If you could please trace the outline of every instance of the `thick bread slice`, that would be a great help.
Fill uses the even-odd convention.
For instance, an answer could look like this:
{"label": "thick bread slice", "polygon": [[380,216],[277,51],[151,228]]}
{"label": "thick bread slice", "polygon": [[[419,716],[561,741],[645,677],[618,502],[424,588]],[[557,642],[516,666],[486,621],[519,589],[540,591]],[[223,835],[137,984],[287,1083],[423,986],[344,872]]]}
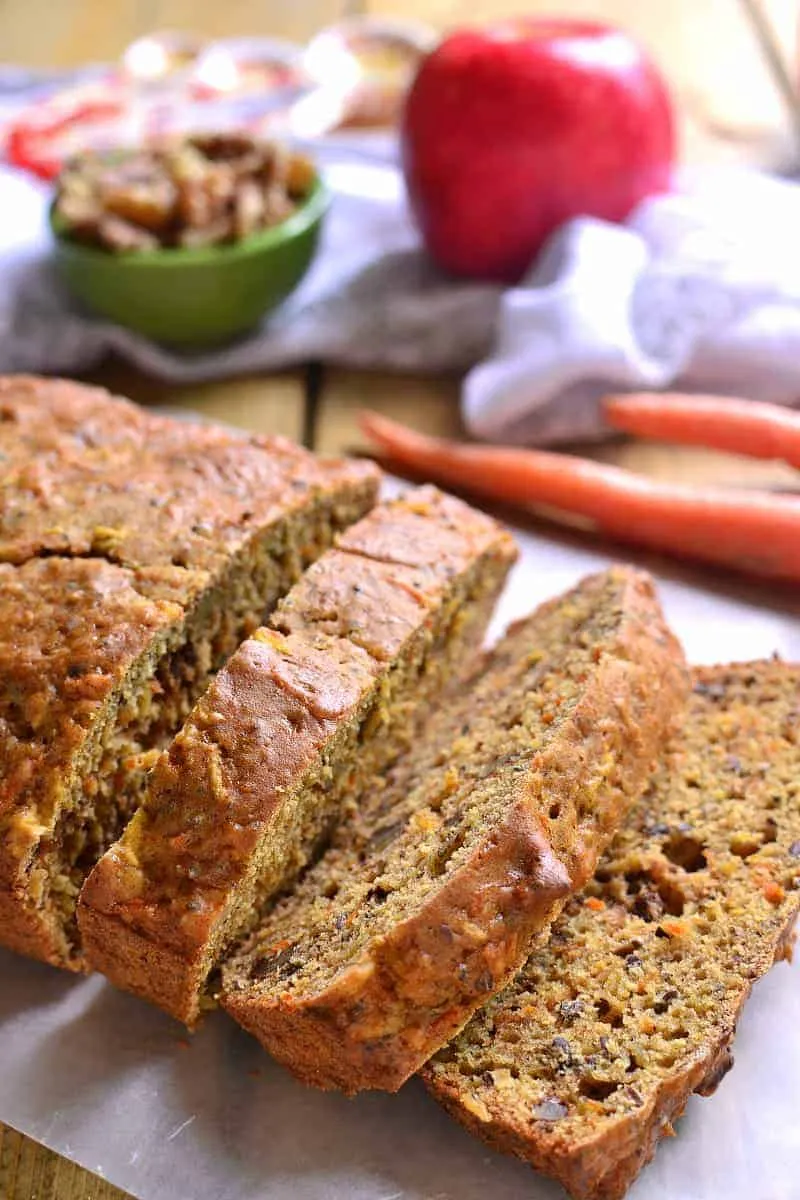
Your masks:
{"label": "thick bread slice", "polygon": [[534,953],[514,983],[491,1003],[423,1071],[428,1087],[455,1117],[490,1144],[519,1156],[560,1181],[576,1200],[619,1200],[680,1115],[691,1093],[711,1094],[732,1063],[730,1048],[740,1012],[755,980],[789,953],[791,930],[800,902],[800,668],[773,662],[697,669],[689,717],[642,802],[618,835],[583,895],[571,901],[553,928],[549,944]]}
{"label": "thick bread slice", "polygon": [[594,577],[511,629],[473,685],[435,712],[412,752],[401,759],[383,788],[375,787],[356,819],[338,829],[330,849],[224,969],[223,1004],[272,1053],[306,1082],[351,1092],[364,1088],[397,1089],[523,962],[531,939],[551,922],[570,890],[583,884],[628,806],[640,794],[662,739],[683,704],[687,687],[682,653],[666,628],[649,577],[620,567]]}
{"label": "thick bread slice", "polygon": [[360,464],[324,463],[282,439],[245,439],[214,428],[156,417],[102,391],[64,382],[14,377],[0,379],[0,944],[73,970],[83,965],[74,911],[84,875],[123,827],[139,800],[153,753],[169,739],[215,670],[341,529],[363,514],[374,502],[378,476]]}
{"label": "thick bread slice", "polygon": [[432,488],[421,488],[375,509],[307,572],[274,613],[273,629],[257,631],[222,670],[154,771],[146,802],[121,839],[99,863],[84,888],[79,912],[88,961],[118,985],[151,1000],[190,1025],[197,1019],[207,978],[233,940],[252,927],[263,904],[297,877],[341,813],[357,807],[376,779],[414,738],[419,721],[475,660],[491,611],[516,553],[511,537],[496,522]]}
{"label": "thick bread slice", "polygon": [[[282,437],[245,437],[213,425],[187,422],[151,413],[102,390],[64,381],[18,376],[0,378],[0,562],[19,564],[46,556],[96,559],[131,568],[175,566],[214,575],[259,546],[265,530],[294,512],[305,512],[304,532],[310,544],[325,520],[337,532],[374,504],[380,474],[369,463],[320,459]],[[303,542],[276,546],[300,574]],[[263,568],[257,556],[248,565],[256,583]]]}

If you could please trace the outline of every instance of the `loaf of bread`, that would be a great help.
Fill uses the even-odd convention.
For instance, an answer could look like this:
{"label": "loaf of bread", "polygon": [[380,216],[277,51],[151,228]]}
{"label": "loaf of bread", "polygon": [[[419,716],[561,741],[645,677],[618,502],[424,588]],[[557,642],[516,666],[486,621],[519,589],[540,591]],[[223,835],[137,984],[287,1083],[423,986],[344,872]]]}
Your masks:
{"label": "loaf of bread", "polygon": [[335,830],[330,847],[287,897],[269,911],[246,944],[223,968],[223,1004],[272,1054],[306,1082],[351,1093],[364,1088],[396,1089],[496,991],[505,984],[524,960],[532,938],[549,924],[571,890],[584,885],[619,822],[645,783],[663,738],[681,709],[688,686],[682,653],[665,624],[649,577],[618,567],[590,578],[510,630],[472,684],[433,711],[412,752],[366,795],[359,811]]}
{"label": "loaf of bread", "polygon": [[696,670],[689,716],[646,795],[612,845],[583,894],[570,902],[554,927],[548,946],[535,951],[514,983],[493,1001],[423,1071],[429,1089],[463,1124],[492,1145],[515,1154],[560,1181],[576,1200],[620,1200],[694,1092],[710,1095],[732,1063],[730,1048],[739,1015],[754,982],[790,951],[790,931],[800,903],[800,669],[774,661]]}
{"label": "loaf of bread", "polygon": [[120,841],[100,860],[83,890],[78,917],[88,962],[117,984],[154,1002],[190,1025],[198,1018],[206,980],[232,942],[252,926],[264,905],[292,882],[331,831],[332,823],[358,808],[391,762],[412,743],[420,722],[475,662],[494,603],[515,556],[513,540],[496,522],[432,488],[420,488],[401,499],[380,505],[351,529],[298,582],[272,616],[272,629],[261,629],[239,649],[197,705],[183,729],[155,766],[146,799]]}
{"label": "loaf of bread", "polygon": [[324,463],[282,439],[239,438],[218,429],[157,417],[98,390],[62,382],[20,377],[0,379],[0,944],[58,965],[78,968],[83,964],[74,908],[83,879],[135,810],[154,754],[174,733],[213,673],[340,530],[366,512],[376,499],[377,473],[367,464]]}

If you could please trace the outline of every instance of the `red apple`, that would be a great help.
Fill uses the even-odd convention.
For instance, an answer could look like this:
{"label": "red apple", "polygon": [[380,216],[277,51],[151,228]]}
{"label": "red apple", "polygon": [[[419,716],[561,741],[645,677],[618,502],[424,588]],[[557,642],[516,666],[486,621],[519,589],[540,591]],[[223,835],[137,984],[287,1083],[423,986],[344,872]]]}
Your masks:
{"label": "red apple", "polygon": [[429,252],[443,268],[459,275],[514,283],[523,274],[550,233],[567,219],[583,214],[620,222],[644,196],[669,189],[675,150],[674,126],[670,97],[661,76],[636,43],[624,32],[601,24],[566,20],[521,19],[484,29],[458,31],[449,36],[424,60],[409,93],[402,122],[402,157],[411,206]]}

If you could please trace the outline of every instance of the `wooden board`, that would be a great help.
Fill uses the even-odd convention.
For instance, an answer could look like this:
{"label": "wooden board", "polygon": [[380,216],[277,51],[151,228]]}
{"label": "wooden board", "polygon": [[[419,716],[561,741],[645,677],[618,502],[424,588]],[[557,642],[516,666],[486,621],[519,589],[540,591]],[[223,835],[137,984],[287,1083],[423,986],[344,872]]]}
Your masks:
{"label": "wooden board", "polygon": [[145,378],[141,373],[119,361],[110,361],[86,375],[87,381],[99,384],[114,392],[146,405],[156,404],[198,412],[208,419],[223,422],[258,434],[279,434],[300,442],[304,441],[306,414],[306,373],[301,371],[267,376],[249,376],[197,384],[176,385]]}
{"label": "wooden board", "polygon": [[342,454],[364,443],[358,433],[358,415],[364,408],[370,408],[427,432],[441,436],[458,436],[460,429],[458,410],[459,382],[455,377],[426,377],[337,370],[329,370],[324,374],[314,422],[314,446],[324,454]]}
{"label": "wooden board", "polygon": [[259,35],[304,40],[344,12],[344,0],[301,0],[294,4],[278,0],[115,0],[5,0],[0,7],[0,56],[3,62],[17,62],[36,67],[67,67],[91,61],[113,61],[132,40],[156,29],[190,30],[209,37]]}
{"label": "wooden board", "polygon": [[125,1200],[126,1194],[65,1159],[5,1126],[0,1125],[0,1197],[4,1200]]}

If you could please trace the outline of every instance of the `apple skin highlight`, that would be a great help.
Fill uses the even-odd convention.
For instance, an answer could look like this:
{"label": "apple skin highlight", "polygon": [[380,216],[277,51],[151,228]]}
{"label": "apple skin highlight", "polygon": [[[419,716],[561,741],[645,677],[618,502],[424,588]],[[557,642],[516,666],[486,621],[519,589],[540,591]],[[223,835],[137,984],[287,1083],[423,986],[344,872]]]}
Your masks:
{"label": "apple skin highlight", "polygon": [[619,223],[644,198],[670,189],[675,159],[675,123],[670,95],[658,69],[626,33],[599,23],[520,18],[483,29],[463,30],[449,35],[423,62],[408,95],[401,127],[402,161],[411,208],[429,253],[441,268],[455,275],[509,283],[519,281],[548,236],[568,219],[585,214]]}

